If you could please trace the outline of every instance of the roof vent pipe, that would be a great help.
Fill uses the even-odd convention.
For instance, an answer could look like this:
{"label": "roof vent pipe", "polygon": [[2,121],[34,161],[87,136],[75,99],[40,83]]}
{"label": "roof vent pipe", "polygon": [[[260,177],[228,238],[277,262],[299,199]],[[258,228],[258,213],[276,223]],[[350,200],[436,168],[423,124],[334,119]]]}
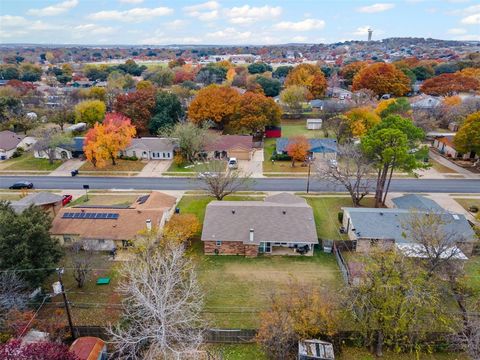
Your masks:
{"label": "roof vent pipe", "polygon": [[249,238],[250,242],[253,242],[254,240],[254,229],[250,229],[249,234]]}

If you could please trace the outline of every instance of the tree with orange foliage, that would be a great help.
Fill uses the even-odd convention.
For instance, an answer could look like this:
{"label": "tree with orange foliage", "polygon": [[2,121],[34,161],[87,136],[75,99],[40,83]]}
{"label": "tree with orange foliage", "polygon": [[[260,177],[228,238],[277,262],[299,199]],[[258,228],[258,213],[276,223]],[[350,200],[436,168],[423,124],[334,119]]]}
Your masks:
{"label": "tree with orange foliage", "polygon": [[357,61],[348,64],[343,67],[340,72],[340,76],[344,79],[344,83],[347,87],[348,86],[352,85],[353,79],[358,72],[367,66],[368,66],[368,63],[361,61]]}
{"label": "tree with orange foliage", "polygon": [[295,167],[295,162],[298,161],[304,162],[309,154],[310,148],[310,144],[308,139],[304,136],[297,136],[292,139],[288,144],[286,150],[287,150],[287,154],[291,157],[292,161],[292,167]]}
{"label": "tree with orange foliage", "polygon": [[194,235],[200,232],[201,226],[199,221],[195,214],[174,214],[171,218],[164,226],[163,235],[163,239],[168,241],[172,241],[178,244],[183,243],[188,240]]}
{"label": "tree with orange foliage", "polygon": [[303,86],[307,88],[309,92],[310,98],[315,99],[320,98],[324,96],[327,89],[327,82],[324,74],[318,66],[310,64],[300,64],[293,69],[287,76],[285,83],[286,87],[294,85]]}
{"label": "tree with orange foliage", "polygon": [[232,83],[233,80],[237,74],[235,68],[230,68],[227,72],[226,76],[226,80],[230,83]]}
{"label": "tree with orange foliage", "polygon": [[459,105],[462,103],[462,99],[457,95],[453,96],[451,96],[444,98],[443,103],[443,104],[450,107],[454,107]]}
{"label": "tree with orange foliage", "polygon": [[104,167],[107,159],[112,160],[112,165],[116,165],[116,160],[119,156],[119,152],[126,149],[131,142],[132,138],[136,135],[136,128],[131,124],[131,120],[123,115],[118,113],[108,113],[105,118],[102,124],[97,123],[94,127],[87,132],[85,141],[84,150],[87,159],[96,167]]}
{"label": "tree with orange foliage", "polygon": [[188,118],[193,122],[197,124],[201,124],[207,121],[212,121],[218,125],[221,129],[231,119],[235,112],[240,101],[241,97],[237,90],[227,86],[210,85],[198,91],[196,96],[191,103],[188,110]]}
{"label": "tree with orange foliage", "polygon": [[463,68],[459,73],[464,76],[474,78],[479,81],[480,81],[480,68]]}
{"label": "tree with orange foliage", "polygon": [[403,72],[391,64],[381,63],[374,63],[360,70],[353,78],[352,90],[369,89],[373,91],[379,97],[385,94],[391,94],[397,96],[402,96],[408,93],[410,90],[411,85],[410,80]]}
{"label": "tree with orange foliage", "polygon": [[132,122],[135,126],[139,135],[148,134],[149,125],[156,102],[156,91],[154,87],[146,87],[143,89],[117,96],[114,106],[114,111],[122,114],[131,119]]}
{"label": "tree with orange foliage", "polygon": [[480,89],[480,81],[474,78],[457,73],[445,73],[438,76],[425,80],[420,90],[425,93],[430,95],[439,96],[450,96],[456,93],[461,92],[467,91],[476,90]]}
{"label": "tree with orange foliage", "polygon": [[372,108],[368,107],[358,107],[360,108],[355,108],[349,111],[345,114],[349,120],[349,124],[352,135],[356,137],[360,137],[366,134],[368,131],[370,129],[381,121],[380,116],[375,113]]}
{"label": "tree with orange foliage", "polygon": [[231,123],[234,128],[238,130],[247,130],[251,134],[258,132],[263,133],[266,126],[279,124],[281,117],[281,109],[275,102],[273,99],[266,96],[262,93],[246,92],[242,97]]}

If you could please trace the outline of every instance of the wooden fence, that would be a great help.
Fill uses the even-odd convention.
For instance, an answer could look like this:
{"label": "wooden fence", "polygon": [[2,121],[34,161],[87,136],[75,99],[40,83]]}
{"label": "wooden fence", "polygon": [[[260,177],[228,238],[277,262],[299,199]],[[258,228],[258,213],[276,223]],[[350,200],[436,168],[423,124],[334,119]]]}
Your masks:
{"label": "wooden fence", "polygon": [[340,250],[337,247],[335,243],[334,243],[333,247],[333,251],[335,255],[337,262],[342,274],[344,281],[347,285],[350,284],[351,278],[349,270],[347,264],[342,255]]}

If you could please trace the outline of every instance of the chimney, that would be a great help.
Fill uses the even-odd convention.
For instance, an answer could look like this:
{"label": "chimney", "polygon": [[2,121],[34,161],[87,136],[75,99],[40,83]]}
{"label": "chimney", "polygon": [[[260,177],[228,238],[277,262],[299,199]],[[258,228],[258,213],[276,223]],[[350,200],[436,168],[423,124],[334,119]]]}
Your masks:
{"label": "chimney", "polygon": [[147,219],[146,222],[146,227],[149,232],[152,230],[152,224],[151,219]]}
{"label": "chimney", "polygon": [[250,229],[249,234],[249,238],[250,242],[253,242],[254,240],[254,229]]}

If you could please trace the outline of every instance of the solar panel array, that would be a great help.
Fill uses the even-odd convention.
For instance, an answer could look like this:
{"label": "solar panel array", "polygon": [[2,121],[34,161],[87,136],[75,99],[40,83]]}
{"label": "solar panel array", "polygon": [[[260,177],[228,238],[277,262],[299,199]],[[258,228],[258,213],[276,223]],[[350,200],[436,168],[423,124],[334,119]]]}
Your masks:
{"label": "solar panel array", "polygon": [[70,212],[65,212],[62,216],[62,218],[69,219],[100,219],[115,220],[119,218],[119,214],[117,213],[98,213],[74,212],[76,213]]}

